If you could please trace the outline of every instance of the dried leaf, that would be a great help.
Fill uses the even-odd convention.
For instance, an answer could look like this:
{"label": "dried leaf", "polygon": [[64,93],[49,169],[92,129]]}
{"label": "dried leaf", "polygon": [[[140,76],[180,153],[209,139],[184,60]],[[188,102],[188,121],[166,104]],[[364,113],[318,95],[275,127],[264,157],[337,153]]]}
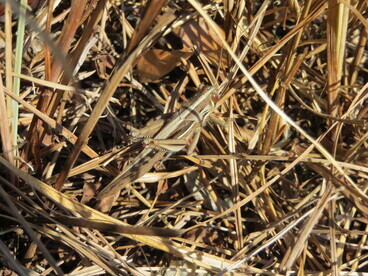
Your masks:
{"label": "dried leaf", "polygon": [[157,80],[161,78],[166,75],[181,63],[181,59],[187,59],[194,53],[182,50],[168,51],[159,49],[151,49],[143,55],[141,59],[137,62],[137,72],[140,82],[152,82]]}
{"label": "dried leaf", "polygon": [[[191,20],[187,23],[174,31],[175,34],[181,38],[185,48],[191,48],[195,47],[198,52],[202,52],[209,60],[213,65],[218,66],[221,64],[227,68],[228,66],[228,61],[222,50],[222,44],[213,29],[209,27],[207,23],[203,19],[202,17],[197,20]],[[224,32],[222,30],[222,37],[225,38]]]}

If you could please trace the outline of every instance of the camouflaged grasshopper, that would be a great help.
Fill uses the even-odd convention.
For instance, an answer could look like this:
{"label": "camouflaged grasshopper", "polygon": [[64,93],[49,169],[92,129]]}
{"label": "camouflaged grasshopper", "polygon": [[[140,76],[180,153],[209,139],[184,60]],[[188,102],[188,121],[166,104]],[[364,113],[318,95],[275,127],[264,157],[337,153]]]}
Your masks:
{"label": "camouflaged grasshopper", "polygon": [[141,134],[137,133],[134,135],[137,137],[149,134],[148,128],[156,132],[153,138],[146,138],[143,140],[144,148],[136,158],[118,175],[97,195],[98,200],[111,195],[120,190],[126,185],[136,180],[151,170],[154,164],[164,158],[167,152],[178,151],[182,150],[191,139],[194,139],[188,149],[188,153],[193,152],[200,135],[201,125],[205,122],[207,118],[213,111],[218,100],[217,87],[205,87],[201,93],[181,109],[174,113],[165,122],[159,122],[156,124],[150,124],[143,128]]}

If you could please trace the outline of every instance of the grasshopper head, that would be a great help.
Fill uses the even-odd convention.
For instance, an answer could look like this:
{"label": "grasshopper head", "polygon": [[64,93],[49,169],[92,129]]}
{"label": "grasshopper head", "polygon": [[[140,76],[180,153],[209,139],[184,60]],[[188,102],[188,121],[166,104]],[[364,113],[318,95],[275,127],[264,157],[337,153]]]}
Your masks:
{"label": "grasshopper head", "polygon": [[209,105],[211,107],[215,108],[217,103],[219,100],[218,87],[216,86],[201,86],[199,89],[203,91],[199,94],[207,94],[207,96],[209,92],[209,96],[207,98],[207,105]]}
{"label": "grasshopper head", "polygon": [[205,88],[205,89],[209,89],[204,92],[208,92],[210,93],[208,97],[207,96],[206,104],[203,109],[202,108],[201,115],[202,121],[206,119],[208,115],[210,115],[216,108],[217,103],[219,100],[219,95],[217,91],[217,87],[209,87],[211,86]]}

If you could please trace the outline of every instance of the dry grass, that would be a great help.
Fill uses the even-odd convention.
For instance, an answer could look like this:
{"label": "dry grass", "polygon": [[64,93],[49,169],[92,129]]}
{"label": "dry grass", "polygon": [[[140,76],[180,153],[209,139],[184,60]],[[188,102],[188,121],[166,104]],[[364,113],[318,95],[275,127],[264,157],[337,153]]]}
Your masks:
{"label": "dry grass", "polygon": [[[4,15],[1,23],[0,114],[1,147],[0,206],[0,257],[3,275],[50,275],[60,274],[81,275],[144,275],[148,274],[181,275],[236,275],[326,275],[368,271],[367,120],[368,65],[367,30],[367,1],[330,0],[326,1],[176,1],[154,0],[119,3],[105,0],[53,1],[32,1],[25,17],[17,1],[9,0],[0,10]],[[167,157],[148,168],[149,160],[143,159],[139,168],[129,171],[125,169],[147,145],[137,135],[145,125],[161,121],[186,108],[192,97],[201,93],[203,84],[218,87],[219,98],[214,111],[201,127],[201,135],[193,155],[184,150],[157,154]],[[129,179],[120,192],[97,199],[99,192],[121,173]],[[24,39],[20,32],[25,27]]]}

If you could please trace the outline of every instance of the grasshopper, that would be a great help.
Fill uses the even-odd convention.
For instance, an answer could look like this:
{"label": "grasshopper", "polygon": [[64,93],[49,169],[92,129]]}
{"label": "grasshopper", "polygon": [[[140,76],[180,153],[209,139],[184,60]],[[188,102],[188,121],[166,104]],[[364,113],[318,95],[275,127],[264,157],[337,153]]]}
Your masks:
{"label": "grasshopper", "polygon": [[112,195],[130,183],[133,182],[151,170],[154,164],[163,159],[168,151],[178,151],[184,148],[189,139],[193,138],[193,142],[189,147],[188,152],[193,151],[199,138],[200,132],[198,125],[205,122],[207,118],[213,111],[218,100],[217,87],[206,87],[203,92],[196,97],[188,104],[172,115],[167,121],[166,125],[162,124],[161,128],[157,132],[153,138],[146,138],[142,143],[146,145],[137,157],[98,194],[97,198],[98,200]]}

